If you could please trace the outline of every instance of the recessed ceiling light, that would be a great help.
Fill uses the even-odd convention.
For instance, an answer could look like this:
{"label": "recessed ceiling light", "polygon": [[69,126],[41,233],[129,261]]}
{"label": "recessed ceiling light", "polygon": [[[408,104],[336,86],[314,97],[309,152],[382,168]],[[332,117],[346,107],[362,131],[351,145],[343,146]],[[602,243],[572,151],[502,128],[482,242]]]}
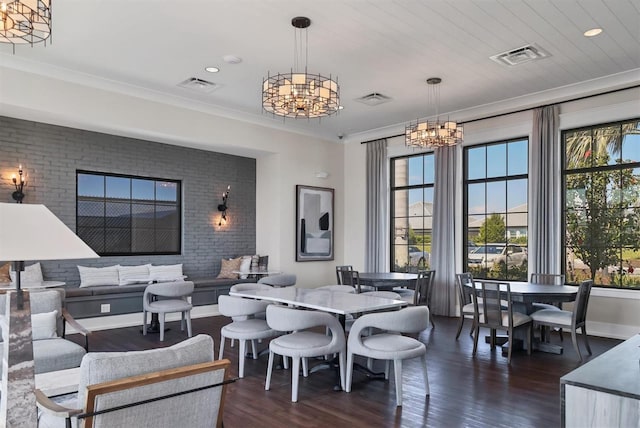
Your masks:
{"label": "recessed ceiling light", "polygon": [[223,55],[223,59],[226,63],[233,64],[238,64],[242,62],[242,58],[239,57],[235,55],[225,55],[224,57]]}
{"label": "recessed ceiling light", "polygon": [[339,111],[340,110],[344,109],[344,106],[340,105],[341,106],[338,106]]}
{"label": "recessed ceiling light", "polygon": [[598,35],[602,33],[603,30],[600,28],[594,28],[584,32],[584,36],[587,37],[593,37]]}
{"label": "recessed ceiling light", "polygon": [[220,71],[219,68],[212,66],[210,66],[205,68],[205,71],[212,73],[216,73]]}

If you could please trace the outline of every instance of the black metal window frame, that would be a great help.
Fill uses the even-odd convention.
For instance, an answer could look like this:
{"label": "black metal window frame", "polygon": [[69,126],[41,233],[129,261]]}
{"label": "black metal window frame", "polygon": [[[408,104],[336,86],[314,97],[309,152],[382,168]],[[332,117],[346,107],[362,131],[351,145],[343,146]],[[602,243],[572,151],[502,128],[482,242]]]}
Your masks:
{"label": "black metal window frame", "polygon": [[[526,179],[528,184],[529,176],[529,139],[527,135],[520,137],[471,145],[463,147],[463,266],[468,267],[469,230],[468,225],[469,221],[468,202],[468,186],[472,184],[519,180]],[[505,167],[506,175],[488,178],[468,179],[468,170],[469,166],[468,155],[469,150],[476,149],[480,147],[487,147],[515,142],[527,141],[527,174],[519,174],[509,175],[508,154],[507,155]],[[485,171],[488,164],[488,160],[485,153]],[[495,278],[491,277],[485,279],[507,280],[503,278]],[[505,195],[506,207],[508,207],[508,195]],[[527,216],[529,211],[528,204],[528,193],[527,196]],[[487,195],[485,191],[485,208],[487,201]],[[527,222],[527,237],[529,227]],[[486,218],[488,213],[484,213]],[[509,241],[504,243],[508,245]]]}
{"label": "black metal window frame", "polygon": [[[574,283],[569,280],[568,272],[566,271],[567,265],[566,255],[567,253],[567,242],[566,237],[567,231],[566,216],[567,210],[566,189],[567,179],[569,175],[608,171],[621,171],[627,169],[631,169],[640,168],[640,161],[613,165],[594,166],[586,168],[579,168],[567,169],[566,142],[566,134],[590,130],[593,132],[595,129],[613,126],[618,126],[622,127],[623,124],[635,121],[640,121],[640,117],[632,118],[611,122],[600,123],[561,131],[561,160],[562,164],[561,173],[562,177],[561,202],[562,217],[561,222],[561,255],[562,271],[566,278],[568,283]],[[616,289],[631,290],[640,290],[640,287],[624,287],[620,286],[599,284],[594,281],[593,287]]]}
{"label": "black metal window frame", "polygon": [[[408,191],[417,189],[434,188],[435,182],[435,153],[431,151],[413,154],[398,156],[390,158],[390,213],[389,211],[390,225],[389,235],[390,237],[390,250],[389,254],[390,258],[390,271],[394,273],[395,265],[395,218],[395,192],[407,190]],[[395,174],[395,161],[402,159],[407,159],[417,157],[423,157],[423,178],[424,176],[424,158],[427,156],[434,156],[434,183],[428,184],[423,183],[415,185],[397,186],[395,184],[396,175]],[[407,243],[407,247],[409,247],[410,243]]]}
{"label": "black metal window frame", "polygon": [[[109,177],[149,181],[154,183],[154,200],[145,202],[149,203],[151,202],[155,205],[159,203],[167,204],[167,201],[156,200],[155,183],[159,182],[172,183],[176,185],[176,199],[175,203],[176,209],[178,215],[176,233],[177,233],[177,248],[172,251],[121,251],[115,252],[99,251],[92,247],[100,256],[131,256],[154,255],[180,255],[182,251],[182,184],[181,180],[170,179],[157,177],[138,176],[132,175],[83,170],[76,170],[76,234],[82,238],[79,232],[82,227],[78,224],[80,219],[78,206],[81,201],[90,199],[79,195],[78,179],[80,175],[90,175],[104,177],[106,188],[106,179]],[[103,227],[103,231],[106,240],[107,229],[106,222],[107,217],[105,212]],[[100,198],[105,204],[105,208],[108,200],[105,189],[104,197]],[[129,197],[130,207],[130,214],[135,200]],[[154,228],[154,243],[156,238],[156,231]],[[129,230],[132,231],[131,220]],[[153,245],[157,248],[157,243]],[[91,199],[96,201],[96,198]]]}

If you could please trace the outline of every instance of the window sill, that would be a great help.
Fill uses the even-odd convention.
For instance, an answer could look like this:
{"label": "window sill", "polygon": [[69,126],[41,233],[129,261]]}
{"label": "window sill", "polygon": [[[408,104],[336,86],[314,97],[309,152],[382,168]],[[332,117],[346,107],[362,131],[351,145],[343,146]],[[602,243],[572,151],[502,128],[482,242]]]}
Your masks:
{"label": "window sill", "polygon": [[607,288],[593,287],[591,291],[591,296],[614,298],[640,300],[640,290],[623,289]]}

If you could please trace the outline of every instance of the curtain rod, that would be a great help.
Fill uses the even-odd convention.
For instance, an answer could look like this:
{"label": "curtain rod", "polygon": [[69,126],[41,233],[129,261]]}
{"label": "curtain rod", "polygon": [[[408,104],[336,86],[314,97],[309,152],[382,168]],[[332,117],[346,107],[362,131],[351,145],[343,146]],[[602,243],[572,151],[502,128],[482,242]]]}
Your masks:
{"label": "curtain rod", "polygon": [[[474,122],[510,115],[532,110],[538,108],[542,108],[556,104],[567,103],[614,93],[632,89],[639,88],[640,84],[637,84],[632,86],[616,89],[594,94],[582,96],[553,103],[536,106],[503,113],[496,114],[484,117],[464,121],[458,123],[463,125]],[[406,134],[404,133],[378,138],[361,142],[361,144],[367,144],[385,138],[393,138],[403,136]]]}

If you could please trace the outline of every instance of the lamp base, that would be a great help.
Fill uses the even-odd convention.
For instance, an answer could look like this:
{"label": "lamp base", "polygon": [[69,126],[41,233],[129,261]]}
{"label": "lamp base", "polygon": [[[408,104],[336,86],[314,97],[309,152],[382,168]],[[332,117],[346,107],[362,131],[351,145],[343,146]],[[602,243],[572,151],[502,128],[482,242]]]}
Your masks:
{"label": "lamp base", "polygon": [[25,194],[21,191],[14,191],[12,194],[12,198],[18,203],[22,203],[23,198],[24,200]]}
{"label": "lamp base", "polygon": [[35,368],[33,354],[30,297],[28,292],[23,292],[22,301],[22,308],[18,310],[18,292],[8,291],[5,298],[7,315],[4,319],[6,323],[4,327],[8,332],[2,358],[2,385],[0,405],[0,420],[6,420],[6,427],[37,427],[37,412],[35,394]]}

